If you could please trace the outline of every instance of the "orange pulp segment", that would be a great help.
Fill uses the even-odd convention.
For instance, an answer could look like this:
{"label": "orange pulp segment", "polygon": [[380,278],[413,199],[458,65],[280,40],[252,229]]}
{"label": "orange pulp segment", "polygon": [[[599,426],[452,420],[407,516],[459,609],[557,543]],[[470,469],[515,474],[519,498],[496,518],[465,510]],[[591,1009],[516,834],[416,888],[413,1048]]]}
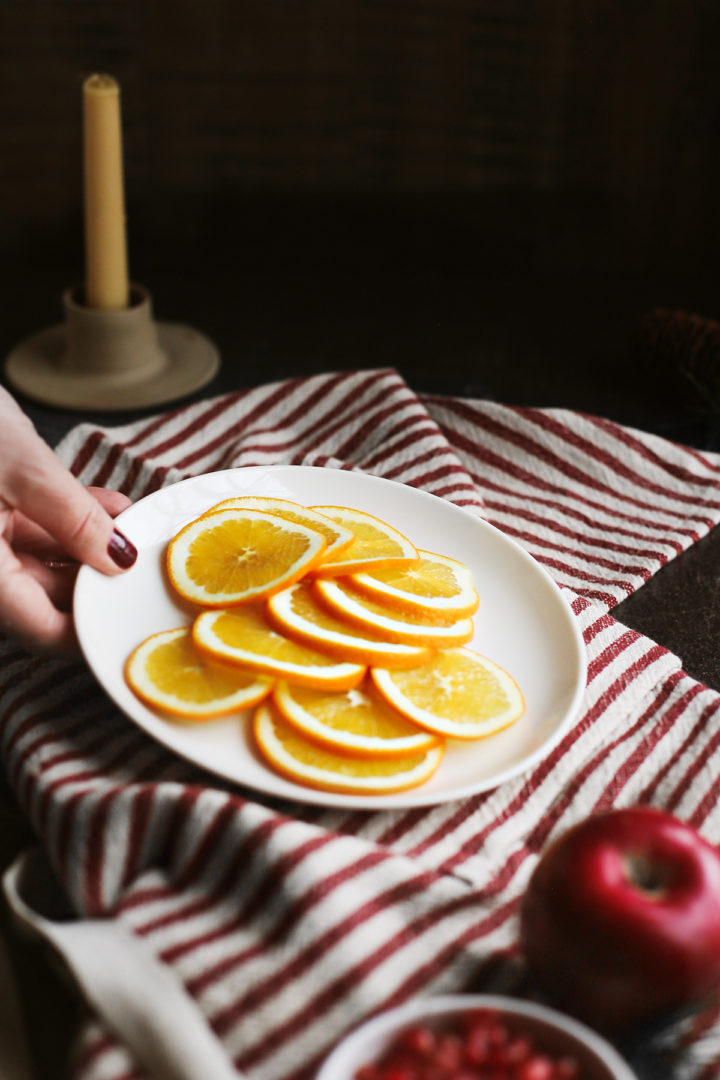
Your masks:
{"label": "orange pulp segment", "polygon": [[300,641],[339,658],[382,667],[410,667],[426,662],[432,654],[431,647],[386,641],[378,634],[351,624],[331,612],[315,598],[312,588],[305,580],[277,593],[267,601],[267,612],[271,622],[289,637]]}
{"label": "orange pulp segment", "polygon": [[353,539],[353,532],[349,529],[325,516],[290,500],[265,496],[237,496],[221,501],[206,512],[210,513],[225,509],[253,509],[268,512],[311,528],[325,536],[327,546],[322,556],[322,561],[331,556],[335,556],[348,547]]}
{"label": "orange pulp segment", "polygon": [[473,584],[471,571],[463,563],[445,556],[419,550],[419,561],[409,568],[388,568],[354,573],[350,579],[352,585],[363,594],[388,606],[430,617],[436,615],[448,620],[472,615],[478,608],[478,596]]}
{"label": "orange pulp segment", "polygon": [[381,520],[363,511],[337,506],[316,506],[312,509],[353,532],[354,536],[353,542],[343,551],[322,561],[314,570],[323,576],[337,576],[382,566],[410,566],[418,560],[417,550],[411,542],[394,528]]}
{"label": "orange pulp segment", "polygon": [[366,665],[339,661],[315,649],[293,641],[272,627],[260,605],[252,605],[228,610],[206,611],[197,616],[193,625],[193,640],[199,651],[224,663],[236,665],[303,685],[332,689],[344,689],[357,685],[364,677]]}
{"label": "orange pulp segment", "polygon": [[193,645],[190,629],[184,627],[153,634],[133,650],[125,665],[125,677],[128,684],[138,697],[147,704],[174,715],[199,720],[209,719],[256,705],[270,692],[274,680],[251,672],[223,668],[199,654]]}
{"label": "orange pulp segment", "polygon": [[277,771],[299,784],[326,791],[365,795],[382,795],[414,788],[429,779],[440,763],[445,748],[442,743],[422,752],[395,757],[366,758],[340,753],[309,739],[287,722],[273,704],[262,704],[254,713],[253,730],[257,746],[268,763]]}
{"label": "orange pulp segment", "polygon": [[430,663],[408,672],[374,668],[371,673],[372,680],[386,701],[410,719],[433,733],[457,739],[477,739],[494,734],[517,721],[524,711],[524,699],[518,686],[505,670],[487,658],[467,648],[455,648],[437,652]]}
{"label": "orange pulp segment", "polygon": [[466,643],[472,639],[474,632],[472,618],[466,617],[450,622],[441,622],[438,615],[428,617],[386,606],[360,593],[344,580],[317,578],[311,587],[315,595],[338,615],[354,624],[370,630],[391,641],[413,644],[422,644],[439,648],[446,648]]}
{"label": "orange pulp segment", "polygon": [[276,684],[273,695],[273,701],[287,721],[309,739],[313,739],[338,751],[363,756],[400,756],[424,751],[438,744],[439,739],[407,719],[389,705],[370,680],[366,679],[359,687],[340,692],[331,692],[290,685],[282,681]]}
{"label": "orange pulp segment", "polygon": [[187,600],[209,607],[223,607],[257,601],[295,581],[320,559],[326,547],[325,536],[305,526],[261,511],[230,509],[205,515],[188,524],[170,542],[167,552],[167,566],[170,579],[177,592]]}

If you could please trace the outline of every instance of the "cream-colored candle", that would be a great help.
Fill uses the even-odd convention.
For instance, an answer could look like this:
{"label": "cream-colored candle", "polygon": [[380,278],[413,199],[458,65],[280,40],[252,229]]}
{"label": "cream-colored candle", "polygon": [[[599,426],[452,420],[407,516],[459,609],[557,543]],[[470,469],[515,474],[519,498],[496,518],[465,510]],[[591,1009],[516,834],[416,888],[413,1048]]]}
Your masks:
{"label": "cream-colored candle", "polygon": [[108,74],[93,74],[83,83],[84,196],[86,268],[85,299],[88,306],[101,309],[120,309],[128,306],[129,298],[120,105],[120,92],[118,82]]}

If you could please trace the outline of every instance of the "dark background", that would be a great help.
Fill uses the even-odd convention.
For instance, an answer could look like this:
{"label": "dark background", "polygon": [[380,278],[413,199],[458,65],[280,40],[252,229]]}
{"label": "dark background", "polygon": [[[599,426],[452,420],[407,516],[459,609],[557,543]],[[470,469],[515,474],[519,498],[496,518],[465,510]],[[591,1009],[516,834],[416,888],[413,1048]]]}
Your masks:
{"label": "dark background", "polygon": [[[158,319],[195,325],[218,343],[224,366],[207,394],[309,372],[394,365],[415,389],[595,412],[699,447],[720,449],[720,406],[708,405],[707,390],[720,401],[720,65],[720,4],[711,0],[79,0],[0,0],[0,357],[26,336],[60,320],[62,290],[82,280],[81,84],[94,70],[112,73],[122,85],[129,254],[132,279],[151,289]],[[720,690],[719,542],[713,532],[614,611],[618,617],[681,654],[688,672]],[[61,1080],[75,1014],[74,1000],[29,945],[12,943],[40,1080]],[[0,808],[0,862],[4,865],[33,835],[8,798]],[[79,417],[23,402],[44,436],[54,443]],[[688,366],[705,389],[699,394],[684,373]]]}
{"label": "dark background", "polygon": [[4,123],[0,167],[0,234],[5,257],[0,345],[6,352],[25,335],[59,320],[61,290],[82,279],[81,82],[92,70],[108,70],[122,85],[131,277],[151,289],[158,318],[194,324],[215,339],[226,361],[219,389],[263,378],[359,366],[396,365],[415,388],[582,409],[672,433],[699,408],[684,379],[675,385],[676,357],[646,357],[643,318],[656,306],[720,318],[718,267],[720,168],[720,5],[711,0],[235,0],[2,0],[0,7],[0,101]]}

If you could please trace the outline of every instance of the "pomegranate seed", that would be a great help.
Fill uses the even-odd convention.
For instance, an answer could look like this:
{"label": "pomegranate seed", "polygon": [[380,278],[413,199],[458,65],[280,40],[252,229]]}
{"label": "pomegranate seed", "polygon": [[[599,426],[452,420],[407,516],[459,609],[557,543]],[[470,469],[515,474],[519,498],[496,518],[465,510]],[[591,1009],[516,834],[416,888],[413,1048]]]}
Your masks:
{"label": "pomegranate seed", "polygon": [[465,1038],[465,1060],[468,1065],[476,1066],[485,1064],[489,1059],[490,1045],[487,1030],[478,1026],[473,1026],[468,1032]]}
{"label": "pomegranate seed", "polygon": [[529,1037],[525,1036],[513,1036],[505,1048],[505,1063],[512,1066],[517,1066],[527,1061],[531,1056],[533,1049],[533,1044]]}
{"label": "pomegranate seed", "polygon": [[554,1066],[552,1060],[544,1055],[536,1055],[522,1065],[517,1072],[517,1080],[553,1080]]}
{"label": "pomegranate seed", "polygon": [[418,1076],[416,1070],[409,1066],[402,1064],[391,1064],[384,1067],[382,1075],[382,1080],[418,1080]]}
{"label": "pomegranate seed", "polygon": [[374,1064],[368,1064],[360,1067],[355,1074],[354,1080],[381,1080],[381,1076],[377,1068]]}
{"label": "pomegranate seed", "polygon": [[449,1074],[448,1074],[446,1070],[431,1064],[426,1065],[421,1067],[418,1073],[418,1080],[447,1080]]}
{"label": "pomegranate seed", "polygon": [[488,1029],[488,1040],[491,1045],[495,1047],[504,1046],[509,1038],[509,1033],[507,1028],[500,1022],[494,1022]]}
{"label": "pomegranate seed", "polygon": [[434,1049],[436,1042],[435,1034],[431,1029],[425,1026],[414,1026],[403,1032],[398,1041],[397,1045],[399,1049],[404,1050],[415,1056],[422,1057],[430,1055]]}
{"label": "pomegranate seed", "polygon": [[579,1080],[580,1072],[579,1062],[575,1058],[567,1056],[559,1059],[555,1064],[555,1068],[553,1080]]}
{"label": "pomegranate seed", "polygon": [[463,1045],[460,1037],[453,1034],[443,1034],[438,1037],[432,1057],[432,1063],[438,1067],[450,1071],[458,1069],[462,1063],[463,1057]]}
{"label": "pomegranate seed", "polygon": [[354,1080],[481,1080],[581,1080],[581,1069],[578,1060],[570,1054],[556,1056],[537,1051],[532,1033],[510,1030],[496,1011],[480,1010],[465,1017],[454,1025],[438,1030],[421,1022],[407,1027],[388,1048],[378,1063],[369,1063],[356,1071]]}

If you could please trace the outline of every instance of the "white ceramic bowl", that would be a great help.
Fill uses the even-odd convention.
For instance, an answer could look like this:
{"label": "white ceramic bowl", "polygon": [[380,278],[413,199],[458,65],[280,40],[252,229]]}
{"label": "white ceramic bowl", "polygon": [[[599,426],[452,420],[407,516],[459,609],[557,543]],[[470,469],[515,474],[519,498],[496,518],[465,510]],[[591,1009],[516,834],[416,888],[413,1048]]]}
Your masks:
{"label": "white ceramic bowl", "polygon": [[472,1011],[480,1009],[495,1010],[511,1030],[530,1034],[536,1042],[538,1050],[557,1055],[570,1054],[579,1061],[583,1080],[637,1080],[636,1076],[615,1049],[604,1039],[585,1025],[553,1009],[530,1002],[497,995],[449,995],[416,1000],[376,1016],[349,1034],[331,1053],[319,1070],[315,1080],[354,1080],[356,1070],[362,1065],[376,1062],[401,1031],[409,1026],[420,1023],[436,1027],[450,1025]]}

